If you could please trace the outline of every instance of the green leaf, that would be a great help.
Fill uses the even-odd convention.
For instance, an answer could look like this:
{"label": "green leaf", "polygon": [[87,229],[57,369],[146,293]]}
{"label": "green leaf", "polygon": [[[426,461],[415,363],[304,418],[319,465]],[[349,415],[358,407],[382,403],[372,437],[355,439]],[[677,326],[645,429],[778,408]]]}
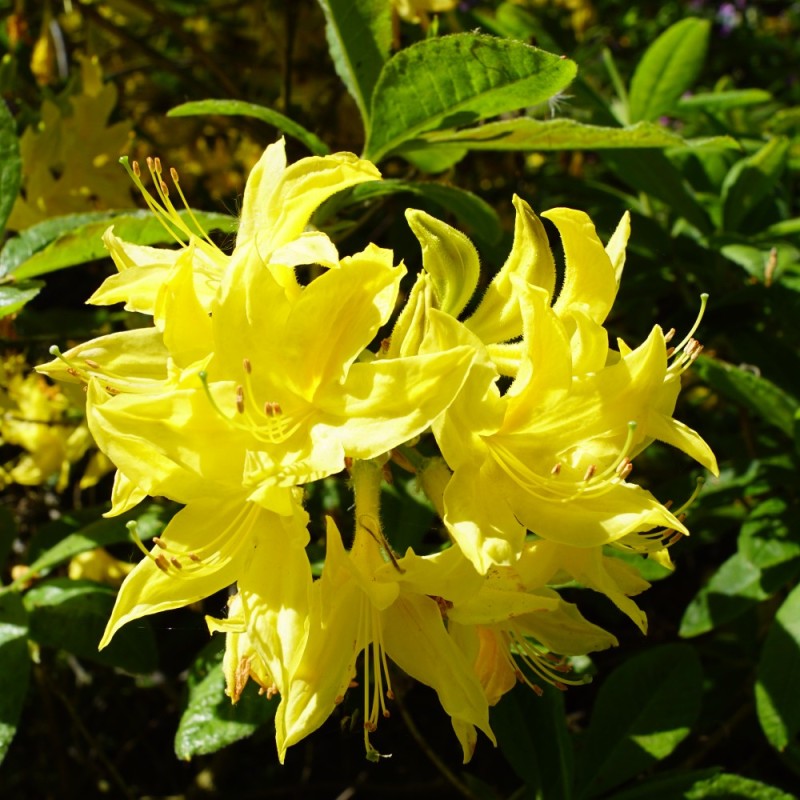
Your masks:
{"label": "green leaf", "polygon": [[30,637],[42,646],[55,647],[104,665],[121,668],[134,673],[152,672],[157,666],[157,652],[151,628],[147,622],[140,620],[134,625],[128,625],[116,634],[110,645],[100,652],[97,648],[114,605],[116,591],[110,587],[91,581],[54,578],[35,585],[24,594],[24,604],[30,616]]}
{"label": "green leaf", "polygon": [[768,102],[772,100],[772,96],[769,92],[759,89],[744,89],[713,92],[702,92],[680,97],[677,103],[677,110],[697,110],[712,113],[716,113]]}
{"label": "green leaf", "polygon": [[26,261],[35,253],[39,251],[63,234],[93,222],[111,219],[114,215],[125,212],[111,211],[109,212],[94,212],[66,215],[43,221],[26,229],[14,237],[8,240],[0,253],[0,277],[14,271],[18,266]]}
{"label": "green leaf", "polygon": [[17,285],[0,285],[0,318],[10,315],[17,312],[22,308],[31,300],[36,297],[44,286],[44,283],[39,281],[25,281]]}
{"label": "green leaf", "polygon": [[651,149],[620,149],[603,151],[602,158],[614,171],[618,178],[639,192],[644,192],[661,201],[675,214],[681,216],[700,231],[710,233],[711,225],[706,212],[686,186],[680,173],[663,152]]}
{"label": "green leaf", "polygon": [[332,216],[348,206],[358,203],[371,201],[379,197],[395,194],[407,193],[436,204],[444,211],[452,213],[474,236],[490,243],[495,243],[501,238],[502,228],[497,212],[480,197],[460,188],[439,183],[396,179],[386,179],[381,181],[372,181],[354,186],[339,193],[326,202],[314,219],[318,223]]}
{"label": "green leaf", "polygon": [[779,609],[765,641],[758,666],[755,692],[757,712],[761,726],[768,740],[778,751],[783,752],[792,743],[796,744],[800,730],[800,693],[797,688],[800,677],[800,585],[789,594]]}
{"label": "green leaf", "polygon": [[673,147],[687,144],[680,136],[659,125],[649,122],[641,122],[631,126],[617,128],[586,124],[568,119],[538,120],[525,117],[493,122],[459,131],[449,131],[424,134],[424,140],[430,143],[458,144],[473,150],[531,150],[540,151],[574,149],[647,148]]}
{"label": "green leaf", "polygon": [[80,553],[100,547],[104,547],[121,542],[130,541],[130,535],[125,524],[130,520],[137,520],[137,533],[144,542],[160,534],[168,520],[169,512],[161,506],[154,504],[145,510],[137,508],[126,513],[112,518],[95,520],[77,532],[67,535],[36,558],[29,568],[30,572],[39,574],[69,560]]}
{"label": "green leaf", "polygon": [[721,195],[724,230],[736,232],[743,220],[767,198],[772,194],[785,168],[789,149],[789,140],[781,137],[771,140],[756,153],[737,162],[730,170],[724,179]]}
{"label": "green leaf", "polygon": [[566,727],[563,695],[552,686],[546,685],[543,696],[537,697],[526,685],[519,684],[491,710],[491,726],[497,738],[499,748],[520,779],[524,781],[528,797],[550,800],[566,800],[572,796],[573,769],[573,755],[571,741]]}
{"label": "green leaf", "polygon": [[0,100],[0,232],[3,231],[14,204],[19,194],[22,176],[22,164],[15,122],[4,101]]}
{"label": "green leaf", "polygon": [[718,767],[709,769],[686,771],[682,770],[655,775],[632,788],[612,795],[607,800],[673,800],[686,797],[686,793],[699,783],[705,781],[719,773]]}
{"label": "green leaf", "polygon": [[694,362],[694,370],[705,382],[722,395],[746,408],[760,417],[764,422],[777,428],[791,438],[794,433],[794,418],[800,406],[797,400],[770,381],[744,369],[710,357],[701,356]]}
{"label": "green leaf", "polygon": [[767,598],[800,571],[800,560],[796,559],[778,564],[768,571],[763,571],[740,553],[736,553],[724,562],[688,605],[680,622],[679,635],[685,638],[698,636],[736,618]]}
{"label": "green leaf", "polygon": [[700,710],[703,677],[701,664],[693,648],[682,644],[672,644],[652,648],[626,661],[606,679],[599,691],[589,726],[582,742],[577,765],[577,796],[584,798],[596,796],[620,784],[668,756],[688,734]]}
{"label": "green leaf", "polygon": [[[169,234],[155,215],[149,211],[142,210],[122,213],[60,232],[56,238],[36,253],[16,264],[10,271],[18,279],[33,277],[61,269],[105,257],[107,252],[101,237],[106,229],[113,225],[115,234],[129,243],[147,245],[175,242],[174,238]],[[236,218],[225,214],[195,211],[194,216],[205,231],[217,230],[233,232],[236,226]],[[178,212],[191,228],[195,227],[187,211]]]}
{"label": "green leaf", "polygon": [[676,23],[662,33],[644,54],[632,77],[629,95],[629,121],[634,122],[642,120],[653,120],[672,111],[681,95],[691,87],[699,74],[705,59],[710,29],[710,21],[696,18],[687,18]]}
{"label": "green leaf", "polygon": [[400,51],[385,64],[374,90],[370,128],[365,149],[365,157],[377,162],[404,144],[429,131],[467,125],[499,114],[537,105],[565,88],[576,74],[576,65],[571,61],[516,41],[497,39],[489,36],[463,33],[424,40]]}
{"label": "green leaf", "polygon": [[314,134],[293,120],[270,108],[245,101],[225,99],[210,99],[206,100],[186,102],[167,111],[167,117],[180,117],[200,115],[243,116],[257,119],[266,123],[300,142],[314,155],[323,156],[330,153],[329,147]]}
{"label": "green leaf", "polygon": [[188,698],[175,738],[175,753],[179,758],[188,760],[195,756],[211,753],[250,735],[273,718],[278,704],[277,697],[269,700],[258,694],[257,687],[252,681],[247,685],[238,703],[234,705],[225,694],[225,680],[222,664],[225,637],[216,637],[201,653],[191,667],[187,683]]}
{"label": "green leaf", "polygon": [[3,760],[16,731],[26,695],[30,670],[30,659],[28,651],[27,636],[28,629],[27,615],[19,595],[13,591],[0,594],[0,764]]}
{"label": "green leaf", "polygon": [[392,37],[391,5],[383,0],[318,0],[326,18],[326,36],[330,53],[337,73],[358,106],[366,130],[369,126],[370,108],[376,81],[389,55]]}
{"label": "green leaf", "polygon": [[754,508],[749,514],[740,531],[738,542],[738,550],[748,561],[763,570],[776,566],[800,557],[800,516],[796,507],[790,505],[780,497],[769,497]]}
{"label": "green leaf", "polygon": [[711,798],[720,798],[720,800],[797,800],[796,796],[787,793],[781,790],[758,781],[732,774],[720,774],[697,783],[686,793],[682,797],[686,800],[707,800]]}

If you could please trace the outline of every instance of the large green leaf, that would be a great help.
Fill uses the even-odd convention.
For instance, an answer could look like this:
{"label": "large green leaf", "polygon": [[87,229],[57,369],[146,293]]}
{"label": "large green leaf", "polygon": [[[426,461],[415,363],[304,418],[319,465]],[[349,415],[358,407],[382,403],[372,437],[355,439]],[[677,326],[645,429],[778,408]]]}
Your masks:
{"label": "large green leaf", "polygon": [[191,101],[172,108],[166,115],[170,117],[180,117],[202,115],[243,116],[258,119],[276,128],[283,133],[299,141],[314,155],[323,156],[330,152],[329,147],[314,134],[293,120],[270,108],[241,100],[221,99],[209,99],[200,101]]}
{"label": "large green leaf", "polygon": [[108,220],[118,214],[126,212],[112,211],[65,215],[49,219],[28,228],[6,242],[0,254],[0,278],[14,271],[18,266],[26,261],[32,256],[62,235],[90,223]]}
{"label": "large green leaf", "polygon": [[713,92],[701,92],[680,97],[677,103],[678,110],[697,110],[715,113],[769,102],[773,96],[767,91],[760,89],[744,89],[742,90],[732,90]]}
{"label": "large green leaf", "polygon": [[13,591],[0,594],[0,763],[5,757],[9,746],[15,734],[27,691],[30,669],[30,659],[28,651],[27,636],[28,628],[27,615],[19,595]]}
{"label": "large green leaf", "polygon": [[104,665],[118,667],[134,673],[152,672],[157,667],[157,652],[151,628],[146,621],[140,621],[135,625],[128,625],[116,634],[110,645],[100,652],[97,648],[114,605],[116,592],[113,588],[91,581],[54,578],[37,584],[24,595],[24,604],[30,616],[30,637],[40,645],[58,648]]}
{"label": "large green leaf", "polygon": [[672,111],[679,98],[690,88],[698,76],[705,59],[710,29],[710,21],[693,18],[687,18],[676,23],[661,34],[645,53],[637,66],[631,81],[629,96],[629,121],[654,120]]}
{"label": "large green leaf", "polygon": [[514,119],[487,123],[481,126],[458,131],[447,131],[424,134],[424,140],[430,143],[454,144],[476,150],[534,150],[539,151],[572,149],[657,148],[679,146],[687,144],[680,136],[662,126],[649,122],[641,122],[631,126],[617,128],[586,124],[568,119],[538,120],[523,117]]}
{"label": "large green leaf", "polygon": [[780,563],[768,570],[763,570],[751,562],[742,553],[736,553],[724,562],[709,580],[698,592],[686,608],[680,624],[679,634],[685,638],[698,636],[738,617],[766,599],[800,571],[800,559],[794,559]]}
{"label": "large green leaf", "polygon": [[785,792],[777,788],[752,779],[733,774],[720,774],[698,782],[681,797],[685,800],[710,800],[714,798],[721,800],[797,800],[796,796]]}
{"label": "large green leaf", "polygon": [[800,745],[800,693],[797,686],[800,681],[800,585],[789,594],[779,609],[765,641],[758,667],[755,695],[758,717],[766,737],[775,748],[782,752],[792,745],[796,748]]}
{"label": "large green leaf", "polygon": [[222,666],[224,637],[215,637],[201,653],[191,667],[187,683],[188,693],[187,703],[175,737],[175,752],[178,757],[187,760],[195,756],[211,753],[250,735],[273,718],[278,704],[277,697],[269,700],[258,694],[257,687],[252,681],[245,689],[238,703],[234,705],[225,694],[225,679]]}
{"label": "large green leaf", "polygon": [[427,181],[416,181],[397,179],[386,179],[381,181],[372,181],[357,185],[336,194],[324,204],[314,218],[316,222],[324,221],[344,208],[357,203],[371,201],[377,198],[394,194],[407,193],[436,204],[444,211],[451,213],[474,235],[481,240],[493,243],[498,241],[503,233],[497,211],[478,196],[458,187]]}
{"label": "large green leaf", "polygon": [[782,498],[776,496],[767,498],[750,511],[741,528],[738,541],[739,552],[751,563],[760,569],[765,570],[800,557],[800,514],[796,505],[788,503]]}
{"label": "large green leaf", "polygon": [[519,684],[491,711],[491,724],[497,738],[499,748],[520,779],[524,781],[528,797],[546,800],[566,800],[572,796],[573,769],[573,755],[571,741],[566,727],[563,694],[548,684],[539,698],[525,684]]}
{"label": "large green leaf", "polygon": [[744,369],[710,357],[700,356],[694,364],[694,370],[702,379],[723,396],[741,405],[759,416],[764,422],[781,430],[789,437],[793,437],[795,415],[800,408],[800,402],[770,381]]}
{"label": "large green leaf", "polygon": [[0,233],[3,230],[19,193],[22,176],[22,164],[15,122],[4,101],[0,100]]}
{"label": "large green leaf", "polygon": [[617,177],[638,192],[643,192],[663,202],[675,215],[680,216],[702,232],[711,233],[711,223],[704,209],[687,187],[680,173],[663,152],[651,149],[610,149],[603,151],[602,158],[614,171]]}
{"label": "large green leaf", "polygon": [[577,72],[574,62],[519,42],[466,33],[428,39],[400,51],[385,64],[374,90],[370,128],[364,156],[377,162],[406,143],[429,131],[467,125],[503,113],[539,104],[565,88]]}
{"label": "large green leaf", "polygon": [[607,678],[598,694],[590,722],[578,754],[576,791],[578,797],[585,798],[596,796],[611,789],[668,756],[688,734],[700,710],[703,676],[700,661],[693,648],[682,644],[672,644],[652,648],[626,661]]}
{"label": "large green leaf", "polygon": [[[78,226],[61,230],[55,239],[24,260],[18,262],[8,270],[19,280],[36,276],[101,258],[108,255],[101,236],[109,226],[113,226],[116,235],[128,242],[143,245],[173,243],[174,239],[154,214],[149,211],[139,210],[122,213],[87,223],[81,222]],[[237,218],[225,214],[194,211],[194,217],[205,231],[217,230],[234,232]],[[187,211],[180,212],[190,227],[195,227]]]}
{"label": "large green leaf", "polygon": [[391,4],[381,0],[318,0],[326,18],[326,35],[329,49],[336,71],[358,106],[366,130],[369,124],[370,106],[375,84],[390,51],[392,35]]}
{"label": "large green leaf", "polygon": [[782,137],[769,140],[758,152],[737,162],[727,174],[723,183],[721,197],[722,201],[723,229],[728,231],[735,232],[750,212],[758,208],[761,203],[772,194],[785,168],[789,151],[789,140]]}
{"label": "large green leaf", "polygon": [[31,300],[36,297],[44,286],[44,283],[39,281],[25,281],[16,285],[10,284],[0,285],[0,318],[4,317],[17,312],[22,308]]}

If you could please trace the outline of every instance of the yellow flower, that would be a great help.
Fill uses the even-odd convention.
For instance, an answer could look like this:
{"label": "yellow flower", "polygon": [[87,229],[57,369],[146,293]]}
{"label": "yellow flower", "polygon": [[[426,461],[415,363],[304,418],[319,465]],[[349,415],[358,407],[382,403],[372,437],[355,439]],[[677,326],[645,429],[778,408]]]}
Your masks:
{"label": "yellow flower", "polygon": [[464,728],[479,728],[494,741],[488,720],[488,707],[481,685],[462,652],[448,635],[436,596],[453,594],[462,597],[479,578],[459,554],[453,550],[424,559],[410,553],[397,561],[385,547],[377,515],[380,469],[375,463],[355,462],[354,471],[356,494],[356,537],[350,554],[345,552],[336,525],[328,519],[327,554],[322,578],[312,586],[307,642],[300,660],[294,667],[276,719],[279,756],[283,760],[286,749],[319,727],[343,698],[355,675],[357,657],[363,652],[364,735],[368,758],[379,758],[369,739],[381,716],[389,716],[392,693],[387,657],[412,677],[435,689],[461,740],[465,762],[471,757],[475,741],[461,735]]}
{"label": "yellow flower", "polygon": [[572,368],[572,347],[565,324],[550,305],[546,291],[514,280],[523,323],[523,345],[516,379],[502,397],[496,385],[497,369],[480,341],[452,317],[433,309],[428,314],[432,337],[441,347],[470,344],[479,352],[461,393],[432,427],[443,455],[454,474],[444,493],[445,523],[459,546],[483,574],[493,564],[511,564],[522,550],[526,529],[546,539],[584,548],[615,542],[643,551],[654,549],[655,542],[637,535],[663,525],[665,540],[675,531],[688,533],[678,518],[646,491],[627,481],[632,457],[654,438],[679,447],[712,471],[717,468],[712,452],[697,434],[672,418],[681,373],[699,350],[690,341],[677,349],[668,365],[665,337],[658,326],[637,350],[624,347],[616,361],[598,371],[575,375]]}
{"label": "yellow flower", "polygon": [[[198,302],[205,312],[209,311],[220,282],[230,263],[246,250],[254,250],[263,263],[271,265],[288,287],[298,287],[291,269],[300,264],[318,263],[329,266],[339,261],[336,248],[323,232],[305,230],[312,214],[321,203],[336,192],[361,182],[380,179],[380,173],[372,164],[349,153],[307,157],[287,167],[284,139],[268,147],[250,174],[245,188],[234,252],[229,256],[222,252],[191,217],[189,224],[179,215],[171,200],[159,158],[147,160],[158,197],[154,197],[144,186],[135,162],[131,175],[151,209],[180,246],[177,250],[134,245],[119,239],[110,227],[103,237],[119,273],[108,278],[87,302],[102,305],[125,302],[126,309],[153,315],[164,281],[186,247],[193,245],[193,279]],[[186,205],[176,170],[170,169],[170,177],[182,202]]]}
{"label": "yellow flower", "polygon": [[112,556],[103,548],[97,548],[79,554],[70,560],[68,568],[68,577],[72,580],[86,579],[116,587],[120,586],[124,579],[133,570],[134,565],[117,559]]}
{"label": "yellow flower", "polygon": [[[580,374],[600,369],[605,365],[608,354],[608,337],[603,325],[615,299],[625,260],[625,250],[630,231],[629,215],[625,213],[607,245],[603,245],[586,213],[566,208],[553,209],[541,215],[555,224],[561,234],[565,255],[564,279],[557,293],[555,264],[542,223],[525,201],[514,195],[516,214],[513,246],[505,263],[488,286],[477,307],[464,323],[485,345],[495,367],[503,375],[516,376],[524,345],[518,341],[523,331],[520,291],[531,285],[544,290],[569,339],[573,374]],[[426,324],[425,309],[436,308],[455,317],[461,314],[477,288],[480,271],[479,256],[474,246],[464,234],[422,211],[410,210],[406,214],[410,226],[421,244],[424,269],[394,330],[390,352],[407,354],[419,345]]]}
{"label": "yellow flower", "polygon": [[[21,357],[10,357],[2,365],[2,397],[3,414],[0,423],[0,436],[5,444],[19,446],[23,451],[19,457],[5,467],[5,480],[25,485],[38,485],[55,477],[57,491],[64,491],[69,480],[70,466],[81,459],[93,445],[83,414],[83,400],[48,384],[45,379],[31,372]],[[103,465],[97,457],[93,457],[80,484],[83,489],[104,474]]]}
{"label": "yellow flower", "polygon": [[391,0],[399,16],[408,21],[417,24],[423,23],[427,24],[428,14],[449,11],[456,7],[458,0]]}
{"label": "yellow flower", "polygon": [[266,591],[277,591],[282,603],[287,603],[291,593],[278,591],[290,582],[303,595],[311,581],[310,569],[304,548],[308,540],[306,526],[308,518],[300,504],[299,490],[276,489],[258,505],[247,501],[242,494],[193,500],[174,517],[149,551],[139,542],[145,556],[125,579],[100,645],[101,649],[107,645],[117,630],[125,624],[142,616],[189,605],[237,582],[245,611],[252,597],[259,598]]}

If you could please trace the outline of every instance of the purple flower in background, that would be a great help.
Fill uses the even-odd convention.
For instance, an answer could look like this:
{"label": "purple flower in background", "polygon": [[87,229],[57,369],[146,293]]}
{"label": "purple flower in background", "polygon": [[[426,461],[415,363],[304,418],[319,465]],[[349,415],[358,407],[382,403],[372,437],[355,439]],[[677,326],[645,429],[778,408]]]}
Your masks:
{"label": "purple flower in background", "polygon": [[723,36],[727,36],[736,28],[741,24],[742,18],[739,8],[744,8],[745,4],[742,0],[736,0],[736,3],[724,3],[719,6],[716,17],[720,25],[720,31]]}

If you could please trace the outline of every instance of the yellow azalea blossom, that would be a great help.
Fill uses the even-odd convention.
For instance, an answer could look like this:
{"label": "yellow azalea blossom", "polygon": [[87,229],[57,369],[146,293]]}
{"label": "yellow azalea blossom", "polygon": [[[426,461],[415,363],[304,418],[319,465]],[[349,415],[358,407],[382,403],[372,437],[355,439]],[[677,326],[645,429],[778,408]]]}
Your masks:
{"label": "yellow azalea blossom", "polygon": [[[494,563],[511,564],[521,551],[527,529],[546,539],[585,548],[619,541],[642,551],[651,549],[651,541],[638,535],[663,525],[664,531],[688,533],[680,520],[648,492],[627,481],[632,456],[653,437],[679,447],[712,471],[717,468],[712,452],[697,434],[671,418],[680,373],[691,361],[692,348],[676,351],[669,366],[665,338],[658,326],[637,350],[625,350],[617,362],[597,372],[573,376],[570,344],[565,327],[551,307],[545,290],[519,285],[525,345],[517,377],[505,395],[500,396],[495,383],[497,375],[487,354],[476,360],[462,391],[433,427],[445,460],[455,472],[444,493],[445,523],[458,544],[483,574]],[[429,316],[441,343],[481,346],[477,339],[452,317],[432,309]]]}
{"label": "yellow azalea blossom", "polygon": [[[250,174],[245,189],[234,251],[230,256],[222,252],[196,223],[190,224],[180,217],[171,199],[160,161],[152,158],[148,162],[158,197],[154,197],[143,185],[136,164],[131,174],[151,209],[180,246],[175,250],[130,244],[119,239],[110,227],[103,238],[118,270],[89,299],[90,303],[102,305],[124,302],[127,309],[152,315],[163,283],[186,247],[193,244],[193,273],[198,302],[208,313],[218,286],[230,263],[247,249],[255,249],[262,262],[281,266],[281,274],[287,285],[297,287],[290,267],[315,262],[329,267],[339,261],[336,248],[324,233],[306,230],[310,217],[319,205],[336,192],[361,182],[380,179],[380,173],[374,165],[349,153],[307,157],[287,167],[284,139],[268,147]],[[170,177],[181,200],[185,203],[177,172],[172,168]]]}
{"label": "yellow azalea blossom", "polygon": [[439,13],[453,10],[456,6],[459,0],[392,0],[392,4],[400,17],[408,21],[416,24],[427,23],[427,16],[431,13]]}
{"label": "yellow azalea blossom", "polygon": [[[318,728],[342,700],[355,675],[358,655],[364,653],[364,672],[361,683],[364,699],[364,734],[368,757],[379,757],[369,739],[381,716],[389,716],[392,691],[387,658],[391,660],[412,677],[435,689],[458,734],[463,727],[480,728],[494,742],[488,719],[488,707],[481,685],[460,649],[448,635],[436,597],[452,588],[461,596],[470,589],[461,572],[435,565],[436,555],[424,560],[413,555],[397,560],[381,546],[382,535],[376,514],[381,470],[374,463],[356,462],[354,470],[357,534],[350,554],[344,551],[336,525],[328,519],[327,553],[322,578],[312,586],[307,642],[301,658],[293,670],[276,719],[279,756],[282,762],[287,748]],[[465,762],[472,756],[475,740],[461,739]]]}
{"label": "yellow azalea blossom", "polygon": [[242,604],[242,595],[236,594],[231,597],[228,604],[228,616],[226,620],[219,620],[210,617],[206,618],[210,632],[222,632],[226,633],[223,667],[226,683],[226,693],[234,703],[238,702],[247,683],[251,679],[260,687],[259,692],[270,698],[278,691],[275,680],[254,646],[251,638],[248,634]]}
{"label": "yellow azalea blossom", "polygon": [[276,489],[258,505],[246,501],[241,493],[227,498],[210,498],[195,500],[176,514],[149,551],[139,542],[145,556],[124,580],[100,645],[101,649],[107,645],[117,630],[127,623],[143,616],[186,606],[236,583],[245,606],[250,595],[258,597],[275,586],[283,586],[285,581],[295,581],[303,594],[312,579],[304,548],[309,538],[306,528],[308,518],[299,501],[299,489]]}
{"label": "yellow azalea blossom", "polygon": [[556,592],[546,586],[546,580],[535,567],[536,554],[531,550],[524,552],[513,567],[494,566],[490,568],[477,591],[447,604],[446,616],[449,634],[467,657],[482,685],[488,704],[493,705],[519,681],[526,683],[538,694],[542,693],[541,683],[548,683],[563,689],[586,681],[569,677],[570,669],[563,657],[601,650],[618,644],[614,636],[586,620],[574,605],[563,601]]}
{"label": "yellow azalea blossom", "polygon": [[105,548],[97,548],[79,554],[71,559],[68,566],[68,577],[72,580],[86,579],[116,587],[119,587],[126,577],[133,569],[134,565],[112,557]]}
{"label": "yellow azalea blossom", "polygon": [[[42,376],[26,372],[27,367],[21,357],[6,358],[2,368],[2,417],[0,421],[0,437],[4,443],[21,447],[24,453],[5,467],[5,481],[27,485],[38,485],[55,477],[57,491],[64,491],[69,480],[70,466],[81,459],[93,445],[83,414],[83,399],[48,384]],[[93,458],[81,483],[81,488],[86,488],[104,474],[102,462]]]}
{"label": "yellow azalea blossom", "polygon": [[[526,202],[515,195],[513,201],[516,212],[514,240],[508,259],[488,286],[478,306],[464,323],[486,346],[496,368],[504,375],[516,376],[523,345],[517,341],[522,334],[523,325],[518,287],[537,286],[545,291],[570,340],[573,373],[578,374],[598,370],[605,365],[608,354],[608,336],[603,325],[616,296],[625,261],[625,250],[630,231],[629,214],[625,214],[607,245],[603,245],[586,213],[566,208],[553,209],[541,215],[555,224],[561,234],[565,255],[564,279],[556,292],[556,267],[542,223]],[[477,288],[480,270],[479,257],[475,247],[464,234],[422,211],[410,210],[406,214],[410,226],[421,244],[424,269],[394,330],[390,352],[408,354],[419,344],[426,322],[424,308],[436,308],[455,317],[461,314]]]}

